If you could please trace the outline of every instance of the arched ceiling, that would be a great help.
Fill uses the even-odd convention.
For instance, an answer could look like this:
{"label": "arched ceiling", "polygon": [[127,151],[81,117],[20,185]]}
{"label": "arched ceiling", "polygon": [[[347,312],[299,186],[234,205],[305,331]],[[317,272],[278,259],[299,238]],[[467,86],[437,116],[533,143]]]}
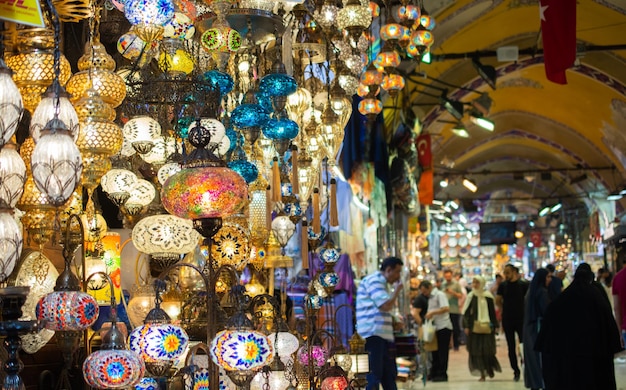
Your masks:
{"label": "arched ceiling", "polygon": [[[431,49],[435,62],[408,67],[409,80],[401,101],[393,101],[405,109],[411,108],[422,123],[422,132],[432,134],[435,171],[435,199],[494,199],[491,209],[496,219],[500,206],[492,207],[507,201],[529,214],[536,213],[542,202],[562,200],[568,208],[591,210],[600,201],[604,202],[609,192],[623,188],[626,174],[626,49],[626,0],[578,0],[577,5],[577,40],[581,50],[577,62],[567,73],[567,85],[554,84],[546,79],[541,52],[534,56],[521,53],[517,62],[498,62],[496,57],[487,53],[503,46],[517,46],[524,53],[526,49],[542,49],[538,0],[424,0],[424,6],[438,21],[434,30],[435,44]],[[448,97],[468,104],[486,91],[494,102],[487,117],[495,122],[495,131],[489,132],[471,123],[466,113],[462,121],[469,133],[470,138],[460,138],[452,132],[455,120],[439,103],[438,99],[428,95],[441,95],[441,88],[449,88]],[[477,74],[471,59],[472,53],[478,53],[483,64],[493,65],[498,73],[496,89],[492,90]],[[478,184],[478,191],[472,194],[460,184],[462,176],[469,177]],[[386,112],[386,122],[392,124],[398,117],[392,109]],[[451,185],[442,189],[438,182],[445,177],[451,178]],[[554,170],[550,180],[540,175],[548,170]],[[619,200],[618,212],[626,205],[626,200]],[[608,50],[607,45],[616,46],[619,50]],[[525,173],[513,175],[514,171]]]}

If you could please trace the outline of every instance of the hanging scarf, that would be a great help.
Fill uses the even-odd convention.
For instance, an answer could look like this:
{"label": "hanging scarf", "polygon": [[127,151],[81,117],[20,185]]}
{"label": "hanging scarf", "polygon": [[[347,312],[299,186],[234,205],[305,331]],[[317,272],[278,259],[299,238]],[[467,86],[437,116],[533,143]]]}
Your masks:
{"label": "hanging scarf", "polygon": [[486,280],[481,276],[474,276],[472,280],[476,280],[480,283],[478,288],[473,288],[471,292],[468,295],[463,308],[463,313],[465,313],[469,307],[474,297],[478,298],[477,299],[477,312],[478,310],[477,320],[480,322],[490,322],[489,310],[487,300],[487,298],[495,299],[494,298],[490,291],[486,291],[485,288]]}

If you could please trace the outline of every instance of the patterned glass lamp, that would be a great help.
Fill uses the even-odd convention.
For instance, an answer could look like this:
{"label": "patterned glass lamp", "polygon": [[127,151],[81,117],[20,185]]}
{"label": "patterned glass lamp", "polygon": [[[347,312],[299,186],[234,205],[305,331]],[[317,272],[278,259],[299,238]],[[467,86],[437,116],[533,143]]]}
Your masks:
{"label": "patterned glass lamp", "polygon": [[139,221],[132,230],[132,242],[138,250],[151,256],[150,263],[151,275],[157,276],[171,265],[179,261],[182,255],[192,252],[197,245],[200,238],[199,233],[194,230],[191,220],[181,218],[167,214],[160,214],[147,217]]}
{"label": "patterned glass lamp", "polygon": [[194,228],[205,238],[210,238],[220,229],[223,217],[233,214],[243,207],[248,200],[247,187],[244,179],[236,172],[226,167],[225,163],[205,148],[211,141],[211,134],[208,129],[203,126],[195,126],[189,130],[189,142],[196,148],[188,157],[187,161],[183,165],[183,169],[168,178],[163,185],[161,195],[163,205],[168,212],[179,217],[193,220]]}
{"label": "patterned glass lamp", "polygon": [[124,10],[125,16],[132,25],[139,38],[148,43],[158,40],[163,36],[164,30],[164,25],[174,17],[175,10],[174,3],[170,0],[127,0],[124,4]]}
{"label": "patterned glass lamp", "polygon": [[23,160],[17,152],[15,144],[10,143],[3,146],[0,150],[0,208],[5,207],[14,208],[21,197],[24,189],[24,184],[26,180],[26,167]]}
{"label": "patterned glass lamp", "polygon": [[[95,323],[99,314],[99,307],[96,300],[90,295],[81,291],[79,279],[71,270],[72,262],[75,251],[84,240],[82,223],[78,215],[74,214],[69,217],[66,226],[65,239],[63,253],[65,264],[64,271],[59,275],[53,292],[43,297],[38,303],[37,316],[39,320],[46,320],[45,327],[56,332],[55,336],[62,351],[65,365],[64,370],[65,374],[71,367],[73,354],[78,347],[83,331]],[[78,233],[72,232],[72,220],[76,220],[79,229]]]}
{"label": "patterned glass lamp", "polygon": [[[40,102],[35,110],[31,119],[30,128],[30,133],[35,142],[38,142],[41,137],[43,129],[50,120],[54,118],[55,114],[58,108],[59,119],[66,124],[71,134],[73,140],[76,141],[79,133],[79,120],[77,113],[69,99],[69,95],[62,86],[54,86],[54,82],[45,92]],[[56,97],[55,88],[58,88],[59,92],[58,103]],[[59,106],[56,106],[57,102]]]}
{"label": "patterned glass lamp", "polygon": [[89,276],[87,282],[94,276],[103,277],[109,282],[111,294],[111,327],[102,338],[102,344],[101,349],[90,354],[83,363],[83,376],[88,385],[93,388],[102,389],[120,389],[136,385],[144,375],[145,367],[143,360],[135,353],[126,349],[126,344],[124,334],[117,328],[116,304],[113,283],[106,273],[99,272]]}
{"label": "patterned glass lamp", "polygon": [[165,287],[165,282],[157,279],[155,282],[156,295],[155,306],[147,315],[143,325],[136,328],[131,332],[129,338],[130,349],[141,357],[145,363],[148,371],[153,375],[159,377],[165,376],[168,370],[172,367],[174,360],[180,357],[185,351],[189,341],[189,337],[185,331],[180,327],[170,323],[170,318],[166,312],[161,308],[161,293]]}
{"label": "patterned glass lamp", "polygon": [[0,148],[9,141],[15,132],[23,112],[23,107],[22,98],[18,89],[12,78],[12,71],[7,66],[4,60],[0,59],[0,117],[2,120],[0,123]]}
{"label": "patterned glass lamp", "polygon": [[253,325],[243,310],[245,287],[237,284],[230,293],[237,303],[237,312],[229,319],[225,330],[217,333],[210,346],[210,352],[213,362],[226,370],[228,377],[238,386],[248,386],[257,372],[274,359],[274,350],[267,336],[260,332],[253,329]]}

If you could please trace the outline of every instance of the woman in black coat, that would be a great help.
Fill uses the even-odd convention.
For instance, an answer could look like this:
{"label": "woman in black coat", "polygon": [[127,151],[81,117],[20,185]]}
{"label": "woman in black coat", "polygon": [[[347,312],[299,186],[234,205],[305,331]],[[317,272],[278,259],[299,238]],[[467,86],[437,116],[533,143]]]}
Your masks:
{"label": "woman in black coat", "polygon": [[608,299],[592,284],[594,276],[588,264],[583,263],[577,268],[574,280],[547,308],[537,340],[535,349],[542,353],[543,373],[546,390],[616,390],[616,385],[613,359],[614,354],[622,350],[619,331],[615,322]]}

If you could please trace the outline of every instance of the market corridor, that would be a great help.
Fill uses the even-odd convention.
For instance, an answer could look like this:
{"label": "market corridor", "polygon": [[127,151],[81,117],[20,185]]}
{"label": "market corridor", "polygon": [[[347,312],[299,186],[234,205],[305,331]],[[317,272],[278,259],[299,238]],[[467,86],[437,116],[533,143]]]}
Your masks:
{"label": "market corridor", "polygon": [[[398,389],[409,390],[416,390],[425,388],[429,389],[452,390],[524,390],[523,378],[518,382],[513,382],[513,372],[508,362],[506,344],[502,335],[502,340],[498,340],[497,356],[502,368],[502,373],[497,373],[493,379],[487,379],[486,382],[478,382],[478,378],[470,375],[467,365],[467,351],[463,345],[457,353],[451,349],[448,373],[449,382],[427,382],[425,387],[420,378],[410,382],[398,382]],[[626,390],[626,362],[622,363],[615,363],[617,386],[617,390]]]}

